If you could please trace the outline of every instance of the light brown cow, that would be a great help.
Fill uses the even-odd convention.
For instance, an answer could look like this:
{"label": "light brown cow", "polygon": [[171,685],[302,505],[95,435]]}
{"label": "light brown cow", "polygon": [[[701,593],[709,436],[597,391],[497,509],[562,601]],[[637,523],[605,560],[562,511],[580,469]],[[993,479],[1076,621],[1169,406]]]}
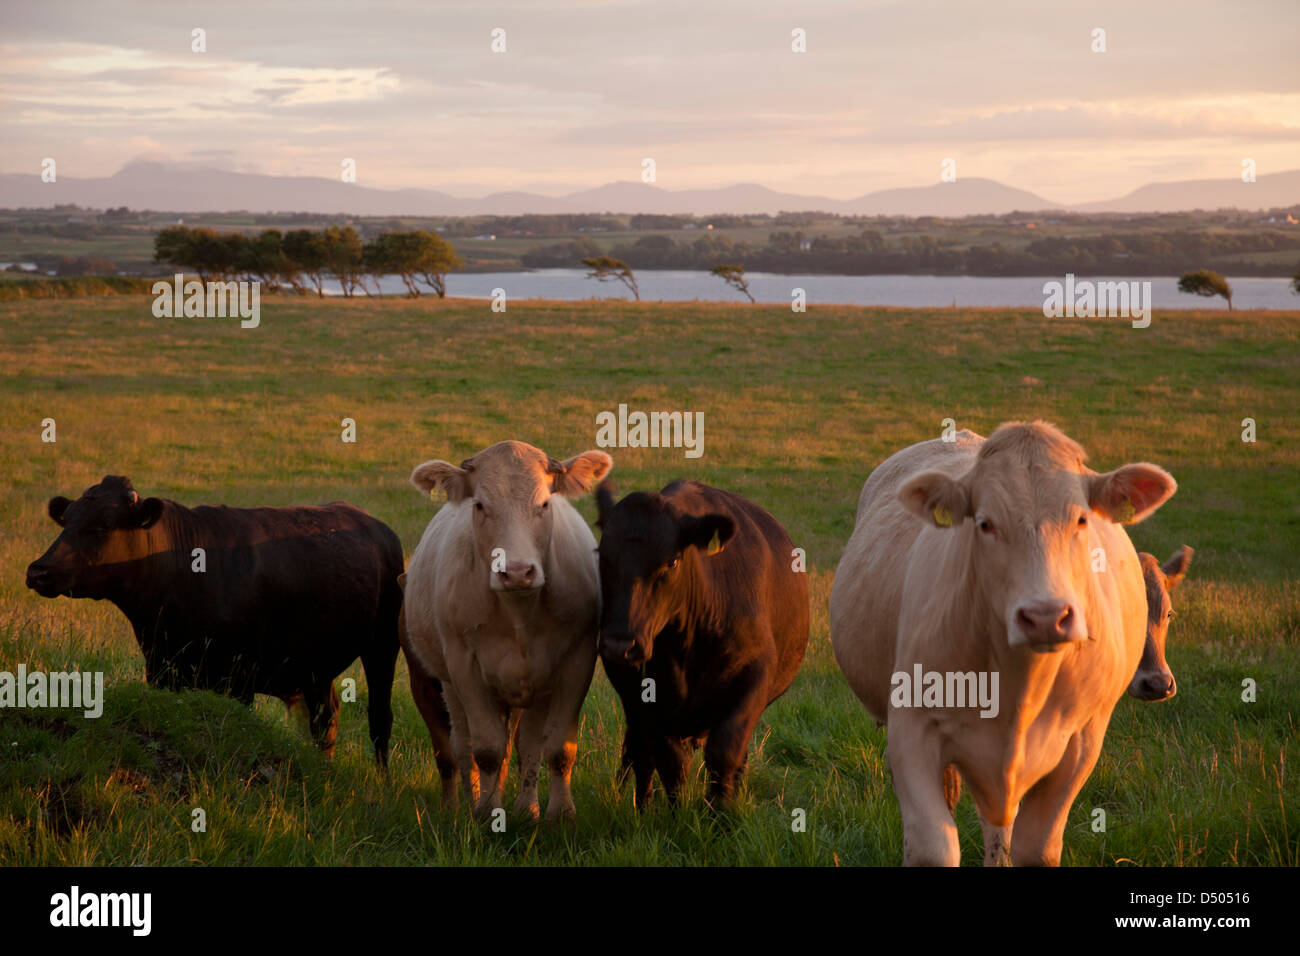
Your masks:
{"label": "light brown cow", "polygon": [[[968,783],[984,826],[985,864],[1058,864],[1068,809],[1097,760],[1111,713],[1136,670],[1144,642],[1147,605],[1137,554],[1119,522],[1141,521],[1177,489],[1171,475],[1153,464],[1131,464],[1101,475],[1085,467],[1083,449],[1053,426],[1039,422],[1003,424],[987,441],[969,431],[906,448],[877,467],[861,491],[855,529],[832,585],[830,620],[834,653],[851,686],[877,720],[888,726],[887,756],[904,823],[904,863],[956,865],[961,856],[950,803],[957,772]],[[977,685],[994,692],[972,707]]]}
{"label": "light brown cow", "polygon": [[583,495],[612,469],[612,459],[602,451],[589,451],[561,463],[531,445],[508,440],[492,446],[455,466],[445,461],[428,461],[415,468],[410,481],[426,494],[440,488],[448,500],[428,525],[406,572],[404,612],[407,648],[425,675],[440,679],[451,719],[451,744],[464,791],[482,817],[501,807],[513,722],[517,720],[522,780],[515,810],[535,818],[539,813],[537,790],[541,758],[545,757],[551,775],[547,819],[576,817],[570,786],[580,711],[594,673],[600,601],[595,539],[585,521],[564,498]]}
{"label": "light brown cow", "polygon": [[1163,701],[1176,695],[1176,680],[1164,657],[1169,623],[1173,613],[1169,592],[1175,588],[1185,575],[1194,551],[1185,544],[1162,565],[1153,555],[1143,552],[1138,555],[1143,573],[1148,610],[1146,638],[1139,666],[1128,687],[1129,695],[1145,701]]}

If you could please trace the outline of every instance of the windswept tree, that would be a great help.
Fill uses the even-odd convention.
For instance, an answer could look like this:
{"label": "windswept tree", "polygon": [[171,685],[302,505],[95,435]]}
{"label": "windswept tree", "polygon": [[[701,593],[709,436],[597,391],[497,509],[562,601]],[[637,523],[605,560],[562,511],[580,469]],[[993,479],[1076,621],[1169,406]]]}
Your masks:
{"label": "windswept tree", "polygon": [[446,277],[448,273],[460,267],[463,262],[452,245],[435,232],[420,230],[412,234],[417,238],[417,277],[431,288],[439,298],[446,298]]}
{"label": "windswept tree", "polygon": [[255,237],[245,237],[244,243],[235,250],[238,257],[236,265],[238,271],[261,283],[268,292],[277,292],[282,281],[291,284],[296,291],[301,291],[299,280],[284,251],[282,233],[277,229],[267,229]]}
{"label": "windswept tree", "polygon": [[621,260],[602,255],[581,260],[592,271],[587,274],[587,278],[595,278],[601,281],[617,280],[623,282],[632,292],[636,300],[640,301],[636,280],[631,268]]}
{"label": "windswept tree", "polygon": [[284,236],[282,248],[290,266],[314,286],[319,296],[323,296],[323,280],[328,267],[327,258],[327,245],[321,232],[308,229],[300,229],[287,232]]}
{"label": "windswept tree", "polygon": [[729,285],[742,293],[754,304],[755,300],[749,291],[748,282],[744,275],[745,270],[743,265],[735,264],[722,264],[712,267],[712,274],[721,278]]}
{"label": "windswept tree", "polygon": [[1199,270],[1192,272],[1186,273],[1181,276],[1178,283],[1179,292],[1195,294],[1206,297],[1222,296],[1226,299],[1230,312],[1232,308],[1232,289],[1227,280],[1220,274],[1207,270]]}
{"label": "windswept tree", "polygon": [[413,234],[389,231],[383,233],[364,246],[363,259],[366,271],[377,278],[386,275],[398,275],[406,285],[409,297],[417,297],[421,294],[416,282],[417,255]]}
{"label": "windswept tree", "polygon": [[162,229],[154,236],[154,262],[180,268],[195,268],[196,264],[193,230],[183,225],[172,225]]}
{"label": "windswept tree", "polygon": [[361,238],[352,227],[331,226],[324,231],[323,236],[326,252],[326,266],[339,282],[344,296],[351,297],[358,288],[369,293],[364,283],[365,272],[364,249]]}

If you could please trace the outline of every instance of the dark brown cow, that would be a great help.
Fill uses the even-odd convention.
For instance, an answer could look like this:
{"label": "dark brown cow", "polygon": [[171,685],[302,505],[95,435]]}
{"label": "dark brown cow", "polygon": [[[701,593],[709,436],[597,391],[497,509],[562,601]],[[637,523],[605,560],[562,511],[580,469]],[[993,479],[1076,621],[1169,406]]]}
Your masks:
{"label": "dark brown cow", "polygon": [[753,729],[764,710],[790,686],[805,654],[809,630],[809,603],[806,575],[794,569],[793,543],[771,514],[740,496],[691,481],[677,481],[657,493],[632,492],[615,505],[607,483],[597,490],[602,534],[599,550],[602,602],[600,653],[607,675],[620,696],[627,721],[622,765],[635,773],[637,809],[647,806],[656,770],[671,803],[677,800],[694,747],[703,746],[712,799],[728,804],[743,776]]}
{"label": "dark brown cow", "polygon": [[386,767],[392,721],[391,694],[397,651],[403,558],[400,542],[390,528],[359,509],[340,501],[320,507],[251,508],[189,507],[155,497],[141,499],[126,477],[108,476],[73,502],[61,496],[49,500],[48,515],[63,529],[49,549],[27,569],[26,585],[44,597],[64,596],[110,600],[128,617],[145,659],[146,679],[154,687],[208,689],[251,703],[257,693],[279,697],[288,704],[305,697],[313,739],[330,756],[337,737],[339,698],[332,681],[360,655],[369,687],[369,730],[379,764]]}

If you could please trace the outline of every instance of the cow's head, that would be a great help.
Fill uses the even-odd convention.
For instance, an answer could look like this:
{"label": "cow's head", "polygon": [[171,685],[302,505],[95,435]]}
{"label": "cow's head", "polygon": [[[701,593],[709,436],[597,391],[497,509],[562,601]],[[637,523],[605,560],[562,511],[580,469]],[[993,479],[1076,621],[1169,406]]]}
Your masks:
{"label": "cow's head", "polygon": [[725,546],[736,530],[733,518],[723,514],[687,515],[658,493],[632,492],[615,504],[611,493],[603,484],[597,495],[602,535],[598,549],[602,597],[600,650],[604,658],[641,664],[652,657],[655,637],[674,620],[690,612],[692,600],[698,597],[701,563]]}
{"label": "cow's head", "polygon": [[1160,701],[1173,697],[1177,691],[1175,678],[1165,659],[1167,632],[1173,613],[1169,592],[1184,578],[1194,551],[1185,544],[1162,565],[1152,555],[1142,552],[1139,556],[1145,582],[1148,610],[1146,637],[1143,653],[1137,670],[1128,688],[1128,694],[1144,701]]}
{"label": "cow's head", "polygon": [[1000,426],[980,448],[974,467],[956,480],[940,472],[923,472],[906,481],[898,493],[903,504],[920,518],[949,534],[964,535],[970,549],[969,564],[984,602],[1005,626],[1009,645],[1047,653],[1088,638],[1087,605],[1094,562],[1107,559],[1092,553],[1101,543],[1089,526],[1098,520],[1132,524],[1145,519],[1176,491],[1176,482],[1164,469],[1149,463],[1130,464],[1100,475],[1085,467],[1085,454],[1078,444],[1047,423],[1010,423]]}
{"label": "cow's head", "polygon": [[146,557],[151,551],[148,531],[163,514],[165,502],[158,498],[140,498],[127,477],[106,476],[100,483],[88,489],[74,502],[63,496],[52,497],[48,503],[49,517],[64,530],[43,555],[27,568],[26,585],[44,597],[60,596],[102,598],[109,597],[115,587],[115,570],[122,564]]}
{"label": "cow's head", "polygon": [[427,461],[414,469],[410,482],[426,494],[439,489],[451,503],[465,502],[471,506],[475,554],[487,574],[490,588],[499,592],[535,593],[545,585],[544,565],[553,527],[551,496],[580,497],[612,469],[612,458],[602,451],[587,451],[561,463],[529,444],[507,440],[494,445],[463,461],[459,467],[442,460]]}

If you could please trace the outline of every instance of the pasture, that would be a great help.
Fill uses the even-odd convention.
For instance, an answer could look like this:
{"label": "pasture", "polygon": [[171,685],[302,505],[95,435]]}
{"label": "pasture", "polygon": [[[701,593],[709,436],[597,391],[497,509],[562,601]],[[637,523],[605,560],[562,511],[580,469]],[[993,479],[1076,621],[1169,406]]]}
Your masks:
{"label": "pasture", "polygon": [[[883,758],[883,738],[840,676],[829,647],[826,605],[835,566],[851,531],[858,493],[871,468],[901,446],[938,435],[944,418],[987,435],[1001,420],[1047,418],[1082,444],[1098,470],[1147,459],[1171,470],[1180,490],[1150,521],[1130,529],[1135,545],[1164,559],[1183,542],[1197,549],[1188,579],[1176,593],[1168,656],[1179,693],[1165,704],[1119,701],[1100,762],[1070,812],[1064,865],[1293,865],[1300,863],[1297,716],[1300,701],[1300,313],[1157,312],[1149,329],[1135,330],[1123,319],[1045,319],[1035,310],[912,310],[812,306],[807,313],[750,305],[512,302],[504,315],[472,300],[263,300],[261,327],[245,331],[235,319],[155,319],[148,296],[0,303],[0,447],[5,493],[0,523],[0,670],[104,670],[108,689],[101,719],[55,710],[0,710],[0,865],[338,864],[895,865],[902,859],[901,819]],[[211,694],[150,691],[127,620],[108,603],[40,598],[24,588],[23,570],[56,536],[44,504],[54,494],[76,495],[106,474],[129,474],[142,495],[242,506],[352,501],[392,526],[409,555],[436,506],[406,482],[413,466],[432,457],[457,461],[502,438],[521,438],[560,458],[595,446],[595,416],[622,403],[634,409],[704,412],[704,456],[688,460],[679,449],[610,449],[620,493],[688,476],[746,495],[773,513],[808,556],[813,616],[808,657],[790,692],[767,711],[755,734],[747,783],[734,813],[717,817],[704,806],[700,756],[683,808],[657,804],[640,818],[615,782],[623,715],[600,666],[584,709],[574,781],[577,830],[511,822],[505,834],[441,809],[430,745],[398,662],[391,786],[372,767],[359,663],[357,703],[344,703],[337,758],[327,765],[278,701],[261,697],[252,710]],[[981,862],[979,823],[968,795],[956,810],[966,864]],[[341,419],[355,419],[357,442],[341,442]],[[56,419],[57,442],[41,442],[44,418]],[[193,809],[206,811],[207,832],[191,831]],[[1241,441],[1245,417],[1255,419],[1258,441]],[[1246,677],[1259,687],[1254,703],[1241,700]],[[791,830],[794,810],[806,811],[806,832]],[[1106,811],[1106,831],[1091,828],[1095,808]],[[594,500],[577,502],[594,523]]]}

